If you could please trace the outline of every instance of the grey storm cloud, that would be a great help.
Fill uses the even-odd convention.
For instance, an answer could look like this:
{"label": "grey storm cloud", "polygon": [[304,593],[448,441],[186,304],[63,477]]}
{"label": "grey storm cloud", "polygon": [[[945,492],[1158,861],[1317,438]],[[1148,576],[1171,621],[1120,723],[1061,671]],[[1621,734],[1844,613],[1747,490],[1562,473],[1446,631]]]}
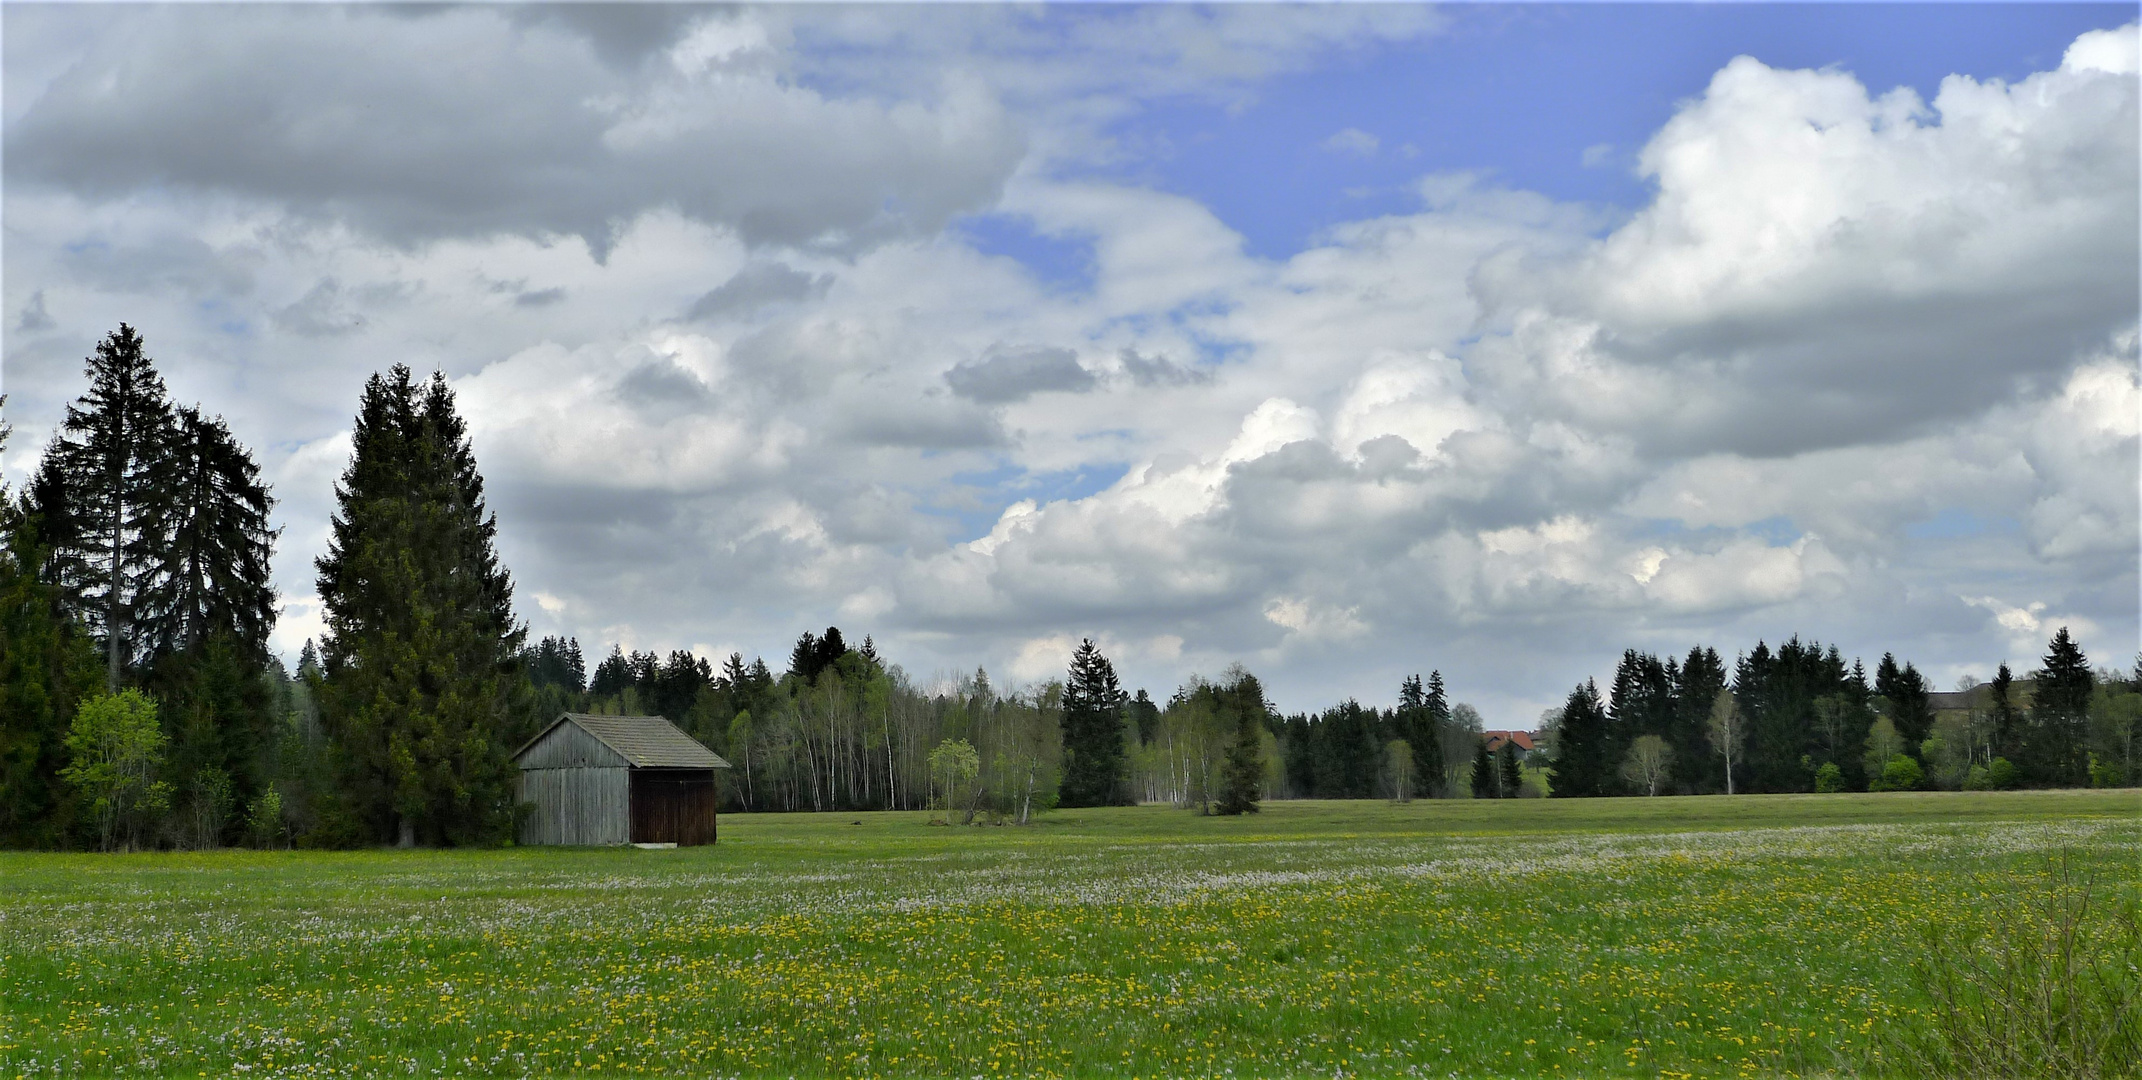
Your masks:
{"label": "grey storm cloud", "polygon": [[685,318],[693,321],[731,316],[747,316],[769,304],[810,300],[824,295],[832,282],[831,275],[806,273],[777,262],[755,261],[746,265],[727,281],[699,297],[685,313]]}
{"label": "grey storm cloud", "polygon": [[1125,348],[1119,356],[1125,371],[1137,386],[1144,387],[1168,387],[1208,383],[1212,381],[1213,376],[1210,370],[1176,364],[1164,356],[1144,356],[1133,349]]}
{"label": "grey storm cloud", "polygon": [[1020,401],[1038,393],[1056,391],[1079,393],[1094,389],[1097,384],[1095,376],[1080,364],[1075,351],[1059,347],[1005,348],[999,345],[979,360],[960,363],[946,373],[945,381],[955,394],[984,404],[999,404]]}
{"label": "grey storm cloud", "polygon": [[280,329],[305,337],[335,336],[357,332],[364,324],[363,316],[344,309],[339,283],[334,278],[324,278],[297,301],[277,311],[271,321]]}
{"label": "grey storm cloud", "polygon": [[[414,10],[296,6],[152,8],[108,35],[10,121],[6,135],[6,178],[102,197],[166,188],[260,199],[409,245],[453,235],[581,236],[602,257],[619,229],[644,212],[666,208],[763,242],[856,244],[913,230],[932,231],[952,214],[991,201],[1025,150],[1022,136],[994,102],[978,91],[951,93],[935,106],[836,99],[787,83],[739,55],[619,68],[603,59],[657,47],[680,30],[674,12],[644,16],[571,9],[532,19],[519,8],[455,7]],[[719,78],[703,74],[728,61]]]}

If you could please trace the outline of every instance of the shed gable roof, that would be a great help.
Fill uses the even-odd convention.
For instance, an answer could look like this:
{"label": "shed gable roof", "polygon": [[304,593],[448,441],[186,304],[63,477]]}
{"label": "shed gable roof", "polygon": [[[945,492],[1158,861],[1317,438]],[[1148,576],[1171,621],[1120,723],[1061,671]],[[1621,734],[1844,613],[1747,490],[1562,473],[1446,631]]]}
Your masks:
{"label": "shed gable roof", "polygon": [[516,761],[562,725],[570,723],[588,734],[637,768],[730,768],[729,763],[692,738],[665,718],[657,716],[608,716],[566,713],[513,755]]}

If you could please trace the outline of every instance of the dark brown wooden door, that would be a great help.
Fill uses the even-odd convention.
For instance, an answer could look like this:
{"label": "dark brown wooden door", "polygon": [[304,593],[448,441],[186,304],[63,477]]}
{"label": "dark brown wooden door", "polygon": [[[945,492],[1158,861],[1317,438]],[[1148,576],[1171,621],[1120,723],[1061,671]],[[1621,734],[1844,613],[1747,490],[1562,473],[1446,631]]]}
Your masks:
{"label": "dark brown wooden door", "polygon": [[681,769],[635,769],[630,772],[631,838],[632,843],[673,843],[683,846],[710,844],[716,841],[717,792],[713,770]]}

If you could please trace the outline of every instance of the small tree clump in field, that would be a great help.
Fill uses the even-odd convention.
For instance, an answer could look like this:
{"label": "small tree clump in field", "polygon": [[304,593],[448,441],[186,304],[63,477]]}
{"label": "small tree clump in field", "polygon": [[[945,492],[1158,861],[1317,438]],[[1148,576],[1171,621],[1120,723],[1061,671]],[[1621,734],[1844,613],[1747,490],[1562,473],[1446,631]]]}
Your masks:
{"label": "small tree clump in field", "polygon": [[1825,762],[1817,771],[1814,778],[1814,788],[1817,793],[1835,793],[1843,791],[1844,783],[1840,767],[1834,762]]}
{"label": "small tree clump in field", "polygon": [[[932,781],[933,794],[941,791],[948,822],[961,791],[973,786],[972,781],[979,775],[980,760],[978,751],[966,739],[949,739],[942,742],[928,754],[928,764]],[[970,805],[967,820],[971,822],[974,815],[974,806]],[[979,788],[975,787],[974,803],[978,806]]]}
{"label": "small tree clump in field", "polygon": [[1879,778],[1889,761],[1906,750],[1906,744],[1892,719],[1885,715],[1877,717],[1869,729],[1865,741],[1866,748],[1864,757],[1865,775],[1875,778]]}
{"label": "small tree clump in field", "polygon": [[1263,746],[1258,719],[1244,711],[1239,715],[1237,735],[1226,752],[1223,768],[1223,790],[1215,811],[1223,816],[1259,812],[1260,789],[1264,778]]}
{"label": "small tree clump in field", "polygon": [[280,842],[283,831],[283,802],[280,792],[272,785],[251,803],[246,816],[246,828],[248,835],[257,846],[274,847]]}
{"label": "small tree clump in field", "polygon": [[1730,689],[1721,689],[1714,698],[1707,720],[1708,733],[1712,747],[1724,758],[1726,794],[1734,794],[1733,766],[1745,740],[1744,725],[1737,702]]}
{"label": "small tree clump in field", "polygon": [[103,850],[137,847],[142,831],[169,807],[171,785],[156,778],[166,740],[158,726],[156,701],[132,688],[117,693],[98,696],[83,703],[77,712],[65,743],[73,762],[61,770],[61,777],[91,800]]}
{"label": "small tree clump in field", "polygon": [[1917,790],[1923,784],[1923,771],[1918,762],[1906,755],[1898,754],[1889,759],[1884,765],[1880,776],[1869,784],[1869,791],[1902,791]]}
{"label": "small tree clump in field", "polygon": [[1389,782],[1392,801],[1402,804],[1411,801],[1413,795],[1414,771],[1413,752],[1410,743],[1403,739],[1393,739],[1387,744],[1385,752],[1387,777]]}
{"label": "small tree clump in field", "polygon": [[1654,735],[1644,735],[1634,740],[1621,768],[1621,777],[1648,796],[1656,795],[1660,785],[1667,775],[1672,761],[1672,751],[1661,737]]}

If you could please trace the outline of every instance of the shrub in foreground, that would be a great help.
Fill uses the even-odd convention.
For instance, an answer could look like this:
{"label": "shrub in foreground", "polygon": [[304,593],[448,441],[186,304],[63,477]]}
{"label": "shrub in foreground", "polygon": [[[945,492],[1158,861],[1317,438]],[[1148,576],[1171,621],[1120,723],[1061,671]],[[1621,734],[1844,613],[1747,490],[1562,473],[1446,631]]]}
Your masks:
{"label": "shrub in foreground", "polygon": [[2101,1080],[2142,1077],[2142,912],[2133,896],[2108,896],[2091,875],[2075,874],[2065,854],[2051,862],[2032,902],[1995,911],[1990,922],[1977,924],[1952,918],[1929,927],[1924,956],[1913,964],[1913,983],[1931,1002],[1914,1023],[1899,1023],[1884,1041],[1876,1072],[1885,1075]]}

